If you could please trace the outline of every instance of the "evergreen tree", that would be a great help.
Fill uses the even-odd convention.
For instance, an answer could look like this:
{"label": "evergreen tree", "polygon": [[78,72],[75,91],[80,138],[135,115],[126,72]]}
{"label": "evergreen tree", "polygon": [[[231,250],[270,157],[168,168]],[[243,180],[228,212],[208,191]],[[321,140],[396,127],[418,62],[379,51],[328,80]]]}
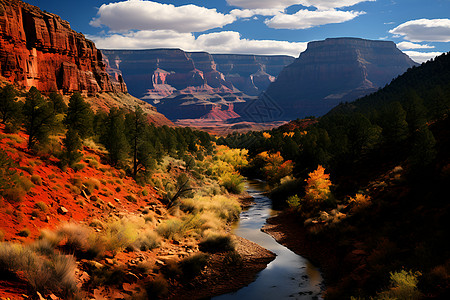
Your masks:
{"label": "evergreen tree", "polygon": [[62,164],[68,164],[71,166],[76,163],[81,159],[82,155],[83,154],[79,151],[82,149],[82,142],[76,130],[72,128],[69,128],[66,133],[65,137],[63,140],[64,149],[62,162],[64,163]]}
{"label": "evergreen tree", "polygon": [[53,105],[53,110],[54,114],[62,114],[67,112],[68,108],[67,106],[64,102],[62,95],[56,92],[52,92],[49,96],[49,98]]}
{"label": "evergreen tree", "polygon": [[436,151],[435,147],[436,145],[436,141],[432,133],[427,126],[423,126],[420,130],[416,131],[413,137],[413,143],[410,154],[409,159],[413,172],[421,171],[426,168],[429,167],[434,160],[436,156]]}
{"label": "evergreen tree", "polygon": [[53,113],[52,105],[47,101],[43,97],[39,91],[35,87],[31,87],[26,96],[26,100],[23,106],[22,110],[24,117],[26,133],[29,135],[27,148],[30,149],[34,147],[38,143],[45,143],[48,139],[49,134],[54,124],[55,116]]}
{"label": "evergreen tree", "polygon": [[68,109],[66,117],[64,121],[68,128],[72,128],[78,132],[79,136],[83,139],[87,137],[92,134],[93,112],[90,107],[89,103],[85,101],[80,93],[74,93],[71,97],[69,101]]}
{"label": "evergreen tree", "polygon": [[123,112],[118,109],[114,107],[111,108],[107,118],[106,119],[105,130],[100,137],[101,142],[105,147],[109,154],[109,158],[112,165],[117,165],[125,160],[129,151],[129,145],[126,138],[125,133],[125,123],[124,116]]}
{"label": "evergreen tree", "polygon": [[20,112],[20,104],[17,100],[17,93],[14,87],[10,83],[0,90],[0,115],[2,119],[2,123],[5,124],[9,121],[17,120],[19,116]]}
{"label": "evergreen tree", "polygon": [[152,147],[149,140],[147,138],[148,122],[141,107],[136,107],[134,112],[128,113],[125,118],[125,123],[127,135],[128,142],[130,146],[130,151],[132,159],[133,166],[132,167],[132,175],[134,179],[136,179],[138,172],[143,169],[150,169],[152,162],[150,155],[152,151]]}
{"label": "evergreen tree", "polygon": [[417,130],[421,128],[426,125],[426,119],[427,111],[424,105],[423,106],[423,101],[420,97],[415,91],[410,91],[406,97],[405,107],[407,115],[406,116],[406,121],[407,121],[410,133],[413,134]]}
{"label": "evergreen tree", "polygon": [[381,120],[382,124],[383,132],[382,132],[386,142],[389,145],[395,145],[400,143],[405,140],[408,136],[408,124],[406,121],[406,113],[405,111],[399,102],[394,102],[388,107],[383,115]]}

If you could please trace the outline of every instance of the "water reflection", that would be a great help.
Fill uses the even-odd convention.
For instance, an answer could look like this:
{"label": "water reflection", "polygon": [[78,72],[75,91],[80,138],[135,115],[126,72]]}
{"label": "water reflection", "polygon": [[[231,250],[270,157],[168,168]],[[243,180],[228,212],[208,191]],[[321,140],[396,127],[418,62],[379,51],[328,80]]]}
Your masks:
{"label": "water reflection", "polygon": [[271,205],[271,200],[263,195],[267,188],[263,181],[249,181],[247,185],[247,190],[250,195],[254,197],[255,204],[248,209],[242,212],[240,220],[234,229],[235,234],[254,242],[275,253],[278,256],[272,262],[268,264],[267,268],[260,272],[254,282],[236,292],[219,296],[214,298],[218,300],[229,299],[322,299],[320,295],[321,291],[321,286],[323,281],[319,270],[315,267],[307,260],[291,251],[287,248],[279,244],[270,236],[260,231],[265,223],[266,219],[278,213],[272,210]]}

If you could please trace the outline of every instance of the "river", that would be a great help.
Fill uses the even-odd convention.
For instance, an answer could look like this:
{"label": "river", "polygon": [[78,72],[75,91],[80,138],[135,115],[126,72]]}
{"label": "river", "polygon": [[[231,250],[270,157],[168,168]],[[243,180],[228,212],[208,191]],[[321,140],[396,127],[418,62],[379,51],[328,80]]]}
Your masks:
{"label": "river", "polygon": [[258,275],[255,281],[249,285],[233,293],[226,294],[212,298],[216,300],[233,299],[244,299],[248,300],[253,299],[322,299],[321,294],[323,283],[322,277],[318,268],[314,266],[306,259],[296,254],[277,242],[275,239],[260,230],[264,225],[267,219],[277,214],[272,208],[272,203],[270,199],[264,195],[266,188],[266,184],[262,181],[247,181],[247,191],[254,199],[254,204],[247,210],[242,211],[239,222],[234,226],[233,233],[254,242],[276,254],[276,258],[262,271]]}

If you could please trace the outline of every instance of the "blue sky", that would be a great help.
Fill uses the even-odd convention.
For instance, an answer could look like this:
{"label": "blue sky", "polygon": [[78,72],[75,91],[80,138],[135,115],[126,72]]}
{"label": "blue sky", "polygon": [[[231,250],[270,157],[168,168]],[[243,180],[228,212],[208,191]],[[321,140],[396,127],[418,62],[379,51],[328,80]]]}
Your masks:
{"label": "blue sky", "polygon": [[376,40],[380,39],[394,41],[398,47],[418,62],[422,62],[441,53],[450,51],[450,0],[249,0],[198,0],[150,1],[138,0],[116,1],[88,0],[67,1],[55,0],[24,0],[29,3],[60,16],[71,23],[73,29],[84,34],[96,43],[98,48],[107,49],[129,49],[180,48],[187,51],[207,51],[213,53],[267,54],[269,55],[282,54],[297,56],[306,49],[307,42],[332,37],[357,37]]}

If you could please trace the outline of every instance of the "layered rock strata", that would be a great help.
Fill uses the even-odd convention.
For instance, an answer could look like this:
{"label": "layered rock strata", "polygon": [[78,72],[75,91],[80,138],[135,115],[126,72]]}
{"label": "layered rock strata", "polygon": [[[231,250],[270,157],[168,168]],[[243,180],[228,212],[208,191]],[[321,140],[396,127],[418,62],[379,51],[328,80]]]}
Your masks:
{"label": "layered rock strata", "polygon": [[106,71],[106,66],[103,60],[101,51],[97,49],[92,41],[86,39],[84,35],[71,29],[69,23],[54,14],[42,11],[37,7],[30,5],[19,0],[0,0],[0,75],[10,81],[26,87],[34,86],[43,92],[58,91],[65,93],[70,93],[76,91],[92,94],[100,92],[126,92],[126,85],[118,77],[116,81],[111,81]]}
{"label": "layered rock strata", "polygon": [[322,41],[310,42],[306,50],[291,64],[283,69],[276,80],[259,99],[272,104],[280,109],[281,113],[278,119],[289,120],[312,115],[317,116],[323,115],[340,102],[352,101],[374,91],[390,82],[395,77],[405,72],[408,68],[418,65],[396,47],[395,43],[388,41],[375,41],[356,38],[332,38]]}

